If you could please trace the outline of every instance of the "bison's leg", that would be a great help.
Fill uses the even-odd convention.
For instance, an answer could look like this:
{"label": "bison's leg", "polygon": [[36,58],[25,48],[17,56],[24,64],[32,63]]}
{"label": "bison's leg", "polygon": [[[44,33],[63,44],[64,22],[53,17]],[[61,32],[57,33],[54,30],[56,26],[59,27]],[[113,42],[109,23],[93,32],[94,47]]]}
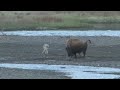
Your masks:
{"label": "bison's leg", "polygon": [[84,50],[83,52],[83,56],[84,58],[86,54],[86,50]]}
{"label": "bison's leg", "polygon": [[66,46],[65,50],[66,49],[68,57],[69,55],[68,48]]}
{"label": "bison's leg", "polygon": [[81,52],[77,53],[80,55],[81,58]]}
{"label": "bison's leg", "polygon": [[70,57],[70,53],[68,47],[66,47],[66,49],[68,57]]}
{"label": "bison's leg", "polygon": [[76,59],[77,57],[76,53],[75,52],[74,55]]}

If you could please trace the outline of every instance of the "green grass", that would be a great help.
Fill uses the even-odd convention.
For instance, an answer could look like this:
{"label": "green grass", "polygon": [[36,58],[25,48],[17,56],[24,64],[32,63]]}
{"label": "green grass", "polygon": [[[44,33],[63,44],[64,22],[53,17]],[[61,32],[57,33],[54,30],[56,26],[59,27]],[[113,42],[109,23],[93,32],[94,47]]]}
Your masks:
{"label": "green grass", "polygon": [[64,12],[54,11],[45,11],[47,12],[41,11],[0,11],[0,30],[33,30],[50,29],[79,29],[83,30],[88,29],[111,29],[115,30],[116,29],[120,29],[120,11],[107,11],[109,12],[101,11],[81,11],[77,12],[73,11],[73,12],[68,11]]}

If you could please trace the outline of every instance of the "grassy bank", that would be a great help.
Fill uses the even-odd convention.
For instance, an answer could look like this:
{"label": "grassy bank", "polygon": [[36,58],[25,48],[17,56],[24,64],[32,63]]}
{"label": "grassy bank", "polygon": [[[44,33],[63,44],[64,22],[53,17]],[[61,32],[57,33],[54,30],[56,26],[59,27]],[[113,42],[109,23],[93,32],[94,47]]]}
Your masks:
{"label": "grassy bank", "polygon": [[114,29],[112,30],[120,29],[120,11],[0,11],[0,30],[24,30],[35,30],[52,29],[84,29],[82,30],[89,29]]}

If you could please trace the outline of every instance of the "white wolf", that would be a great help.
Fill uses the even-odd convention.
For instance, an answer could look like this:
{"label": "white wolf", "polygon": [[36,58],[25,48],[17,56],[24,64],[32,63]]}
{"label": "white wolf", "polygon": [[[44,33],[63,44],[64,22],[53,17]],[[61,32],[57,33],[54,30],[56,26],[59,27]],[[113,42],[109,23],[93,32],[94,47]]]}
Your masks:
{"label": "white wolf", "polygon": [[49,44],[44,44],[43,46],[43,50],[42,54],[48,54],[48,52]]}

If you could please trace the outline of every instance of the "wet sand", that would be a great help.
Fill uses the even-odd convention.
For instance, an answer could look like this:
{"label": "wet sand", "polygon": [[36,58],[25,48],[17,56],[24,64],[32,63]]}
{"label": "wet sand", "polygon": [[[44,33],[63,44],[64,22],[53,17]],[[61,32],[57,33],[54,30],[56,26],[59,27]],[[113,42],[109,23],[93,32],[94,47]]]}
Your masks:
{"label": "wet sand", "polygon": [[[77,54],[78,58],[76,59],[73,58],[71,59],[68,58],[65,49],[65,39],[66,41],[69,37],[61,37],[55,36],[57,37],[40,36],[42,37],[38,36],[34,37],[35,36],[23,36],[25,37],[17,36],[1,36],[0,39],[0,63],[19,63],[38,64],[46,64],[71,65],[77,65],[90,66],[107,67],[111,67],[120,68],[120,48],[119,50],[120,44],[120,37],[70,37],[71,38],[79,38],[83,40],[85,40],[89,39],[93,42],[88,47],[87,53],[85,58],[83,58],[78,55]],[[14,69],[0,68],[0,78],[3,79],[16,79],[16,78],[20,79],[24,78],[22,79],[69,79],[69,77],[66,77],[64,73],[62,73],[51,71],[24,70],[20,69]],[[43,48],[42,47],[44,43],[50,44],[49,53],[47,56],[43,56],[42,53]]]}
{"label": "wet sand", "polygon": [[32,70],[18,69],[12,69],[4,68],[0,68],[0,79],[69,79],[71,78],[64,75],[66,74],[59,72],[45,70]]}

